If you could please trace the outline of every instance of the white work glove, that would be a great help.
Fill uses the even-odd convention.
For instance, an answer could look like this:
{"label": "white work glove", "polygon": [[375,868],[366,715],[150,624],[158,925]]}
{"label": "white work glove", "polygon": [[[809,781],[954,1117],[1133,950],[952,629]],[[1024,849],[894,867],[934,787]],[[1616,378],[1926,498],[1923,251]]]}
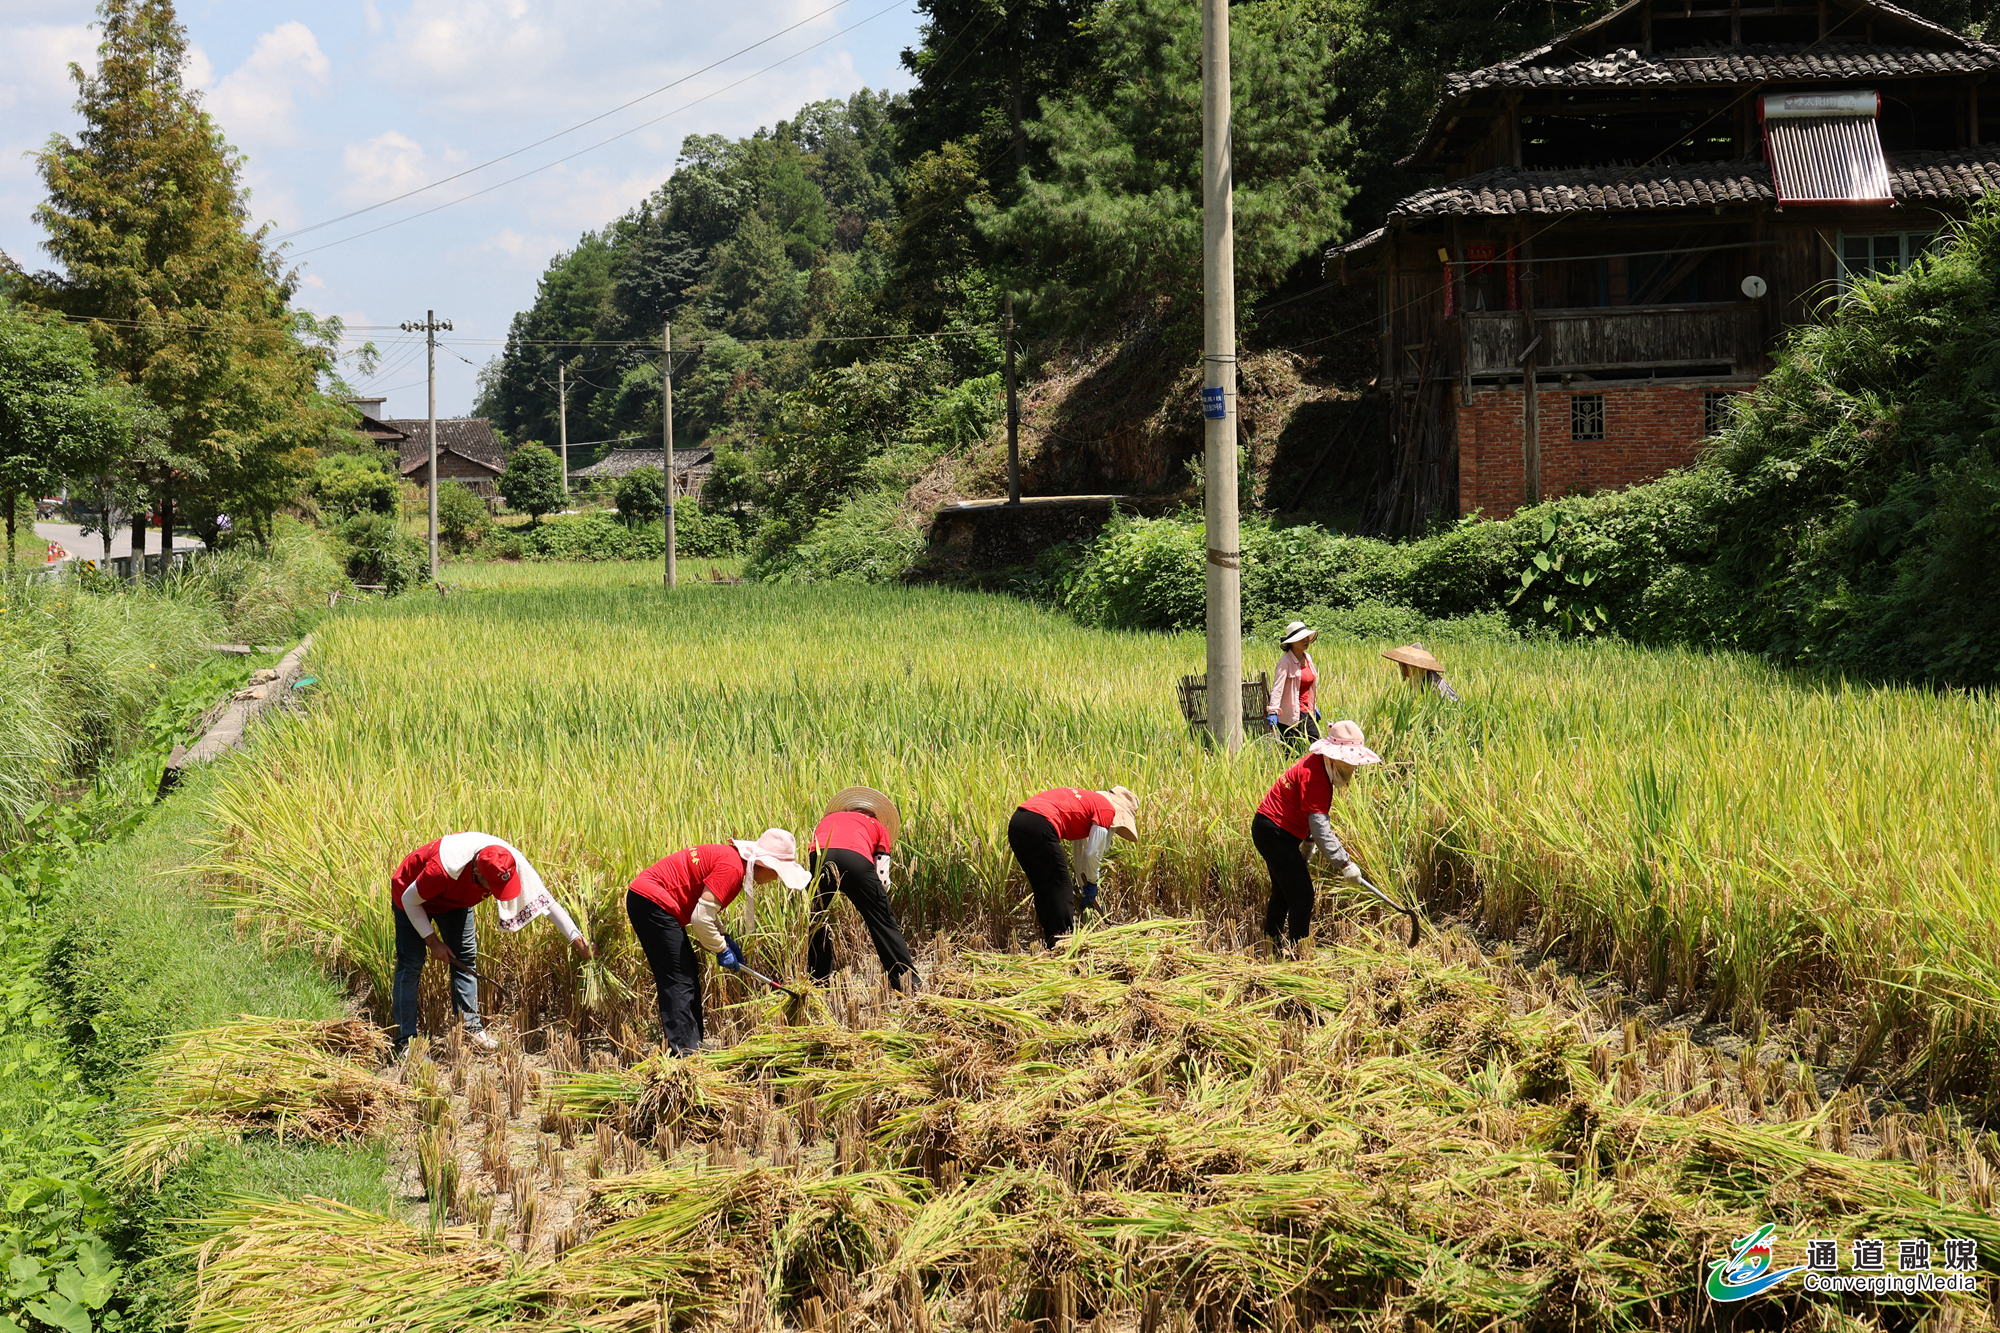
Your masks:
{"label": "white work glove", "polygon": [[875,868],[879,879],[885,893],[890,889],[891,857],[887,853],[877,855],[875,859]]}
{"label": "white work glove", "polygon": [[1339,872],[1342,878],[1352,882],[1360,882],[1363,878],[1363,873],[1357,863],[1350,860]]}

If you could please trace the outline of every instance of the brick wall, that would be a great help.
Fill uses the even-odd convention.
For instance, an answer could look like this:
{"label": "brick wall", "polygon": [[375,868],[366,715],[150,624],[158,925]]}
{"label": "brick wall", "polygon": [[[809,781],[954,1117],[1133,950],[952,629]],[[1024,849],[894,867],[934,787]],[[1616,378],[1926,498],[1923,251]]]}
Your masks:
{"label": "brick wall", "polygon": [[[1545,384],[1539,389],[1539,432],[1543,498],[1613,489],[1654,479],[1693,460],[1704,437],[1704,394],[1721,390],[1741,391],[1742,380],[1592,387],[1580,381],[1567,390]],[[1459,461],[1459,503],[1461,515],[1480,509],[1488,518],[1504,518],[1526,504],[1523,446],[1524,393],[1518,384],[1505,389],[1479,385],[1456,408]],[[1603,440],[1572,440],[1571,397],[1578,393],[1601,393],[1605,400]]]}

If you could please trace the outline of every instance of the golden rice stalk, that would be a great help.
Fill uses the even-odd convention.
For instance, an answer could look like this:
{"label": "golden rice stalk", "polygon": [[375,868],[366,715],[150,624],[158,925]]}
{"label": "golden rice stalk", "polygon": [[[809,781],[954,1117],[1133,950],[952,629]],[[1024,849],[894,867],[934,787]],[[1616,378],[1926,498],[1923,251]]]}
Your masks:
{"label": "golden rice stalk", "polygon": [[131,1182],[150,1173],[156,1185],[162,1174],[205,1138],[259,1132],[324,1141],[367,1135],[378,1129],[384,1117],[409,1098],[410,1092],[356,1062],[387,1051],[380,1034],[355,1020],[316,1022],[245,1016],[224,1025],[175,1035],[141,1065],[132,1110],[106,1172],[114,1181]]}

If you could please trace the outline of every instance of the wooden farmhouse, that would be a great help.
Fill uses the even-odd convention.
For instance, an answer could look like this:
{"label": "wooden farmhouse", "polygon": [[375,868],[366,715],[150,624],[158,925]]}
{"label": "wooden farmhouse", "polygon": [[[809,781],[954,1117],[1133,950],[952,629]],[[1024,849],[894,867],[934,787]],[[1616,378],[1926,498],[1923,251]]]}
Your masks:
{"label": "wooden farmhouse", "polygon": [[1333,251],[1346,281],[1375,285],[1381,372],[1403,524],[1415,528],[1436,513],[1507,515],[1527,502],[1637,483],[1689,462],[1725,418],[1729,397],[1757,381],[1785,329],[1826,315],[1853,274],[1896,270],[1926,250],[2000,175],[2000,86],[1982,99],[1982,84],[2000,65],[2000,51],[1886,4],[1847,0],[1759,4],[1738,0],[1633,0],[1605,17],[1506,63],[1450,76],[1426,133],[1406,165],[1440,181],[1398,202],[1383,228]]}
{"label": "wooden farmhouse", "polygon": [[[503,446],[487,418],[439,418],[437,424],[438,471],[443,481],[459,480],[489,501],[497,497],[497,481],[506,464]],[[428,418],[389,420],[381,423],[402,437],[398,442],[401,475],[421,487],[428,486],[429,456]]]}

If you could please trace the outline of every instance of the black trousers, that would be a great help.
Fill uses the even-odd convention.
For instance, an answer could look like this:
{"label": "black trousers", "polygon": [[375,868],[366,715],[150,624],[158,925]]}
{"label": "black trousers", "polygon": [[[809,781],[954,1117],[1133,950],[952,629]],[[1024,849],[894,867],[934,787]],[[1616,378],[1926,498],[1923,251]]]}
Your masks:
{"label": "black trousers", "polygon": [[1310,744],[1320,738],[1318,726],[1311,714],[1302,712],[1297,722],[1288,726],[1282,724],[1278,725],[1277,733],[1282,743],[1295,754],[1303,754]]}
{"label": "black trousers", "polygon": [[1036,914],[1047,946],[1072,930],[1074,909],[1071,871],[1067,851],[1053,824],[1043,815],[1018,807],[1010,820],[1007,831],[1008,843],[1024,871],[1033,892]]}
{"label": "black trousers", "polygon": [[678,919],[651,900],[628,890],[625,910],[655,979],[662,1038],[674,1055],[692,1055],[701,1049],[703,1031],[701,966],[696,948]]}
{"label": "black trousers", "polygon": [[808,942],[808,966],[815,980],[823,983],[830,977],[835,964],[834,949],[823,921],[837,892],[845,895],[861,914],[885,973],[899,990],[904,988],[904,976],[914,974],[910,953],[886,892],[869,857],[843,847],[811,853],[811,867],[815,877],[812,930]]}
{"label": "black trousers", "polygon": [[1303,940],[1310,931],[1314,900],[1314,891],[1299,838],[1286,831],[1264,814],[1258,812],[1251,825],[1253,843],[1267,865],[1272,880],[1272,890],[1264,921],[1265,933],[1275,941],[1282,941],[1287,935],[1293,941]]}

